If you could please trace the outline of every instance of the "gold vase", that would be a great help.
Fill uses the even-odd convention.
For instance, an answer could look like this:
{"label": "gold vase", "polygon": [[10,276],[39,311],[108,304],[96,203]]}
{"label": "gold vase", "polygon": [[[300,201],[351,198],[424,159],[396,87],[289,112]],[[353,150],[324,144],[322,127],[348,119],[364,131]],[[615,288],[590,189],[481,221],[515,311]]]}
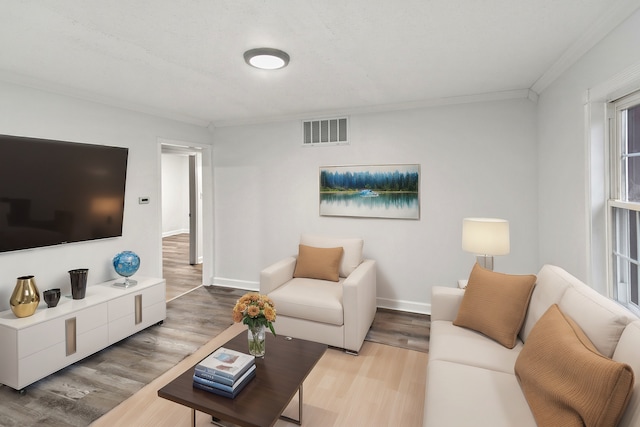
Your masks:
{"label": "gold vase", "polygon": [[40,294],[35,282],[34,276],[23,276],[17,278],[17,283],[11,296],[10,301],[10,305],[11,309],[16,316],[20,318],[30,316],[34,314],[40,302]]}

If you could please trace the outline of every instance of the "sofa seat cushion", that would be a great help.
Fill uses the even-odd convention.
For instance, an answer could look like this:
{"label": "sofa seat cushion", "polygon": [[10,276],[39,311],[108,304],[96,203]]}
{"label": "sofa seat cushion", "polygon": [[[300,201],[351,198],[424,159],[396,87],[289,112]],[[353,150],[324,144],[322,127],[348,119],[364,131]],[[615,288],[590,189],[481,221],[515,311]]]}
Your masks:
{"label": "sofa seat cushion", "polygon": [[343,277],[339,283],[330,281],[304,278],[294,278],[267,295],[275,302],[278,316],[285,316],[336,325],[343,325],[342,285]]}
{"label": "sofa seat cushion", "polygon": [[[514,375],[506,373],[441,360],[429,361],[428,366],[426,395],[423,426],[434,427],[452,426],[459,427],[536,427],[536,423]],[[467,351],[473,352],[472,348]]]}
{"label": "sofa seat cushion", "polygon": [[515,371],[523,392],[540,427],[565,426],[584,426],[603,427],[616,425],[626,406],[633,387],[634,373],[628,365],[614,361],[600,354],[588,338],[571,318],[562,313],[557,305],[552,305],[538,322],[530,334],[515,364]]}
{"label": "sofa seat cushion", "polygon": [[513,349],[509,349],[478,332],[457,326],[448,321],[432,321],[430,328],[429,361],[444,360],[512,374],[515,362],[523,345],[521,341],[517,341]]}
{"label": "sofa seat cushion", "polygon": [[536,280],[536,275],[511,275],[490,271],[475,264],[469,278],[468,282],[454,325],[469,328],[484,334],[508,348],[513,348],[517,341],[517,336],[523,324],[529,302]]}

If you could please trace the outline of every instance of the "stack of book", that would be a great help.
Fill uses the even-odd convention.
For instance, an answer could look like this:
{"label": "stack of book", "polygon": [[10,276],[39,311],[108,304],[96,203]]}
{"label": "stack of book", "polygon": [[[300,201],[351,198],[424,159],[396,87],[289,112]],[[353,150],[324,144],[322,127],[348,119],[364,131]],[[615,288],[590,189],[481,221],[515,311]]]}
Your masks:
{"label": "stack of book", "polygon": [[226,397],[233,398],[254,378],[256,369],[254,356],[229,349],[221,347],[201,361],[196,365],[193,380],[193,386],[200,389]]}

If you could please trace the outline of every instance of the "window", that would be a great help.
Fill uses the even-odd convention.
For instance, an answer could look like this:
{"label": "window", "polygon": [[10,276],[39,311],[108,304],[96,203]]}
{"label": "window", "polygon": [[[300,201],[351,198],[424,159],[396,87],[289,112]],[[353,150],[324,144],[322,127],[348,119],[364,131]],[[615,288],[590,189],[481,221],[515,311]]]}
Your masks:
{"label": "window", "polygon": [[640,312],[639,292],[640,288],[640,127],[640,91],[612,103],[614,112],[611,143],[611,166],[611,196],[609,200],[611,241],[611,267],[614,295],[615,299],[635,311]]}

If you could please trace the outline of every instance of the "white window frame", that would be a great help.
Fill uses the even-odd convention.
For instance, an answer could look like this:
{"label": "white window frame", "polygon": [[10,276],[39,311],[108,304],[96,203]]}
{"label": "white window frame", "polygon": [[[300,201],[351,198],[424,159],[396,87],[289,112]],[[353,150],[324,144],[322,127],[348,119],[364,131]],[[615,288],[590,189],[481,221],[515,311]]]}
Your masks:
{"label": "white window frame", "polygon": [[585,164],[586,227],[585,232],[587,237],[585,250],[587,270],[586,283],[601,294],[613,297],[613,292],[609,240],[610,232],[608,228],[610,189],[609,180],[610,172],[609,151],[611,135],[610,130],[610,118],[608,106],[612,102],[640,89],[640,61],[595,84],[583,92],[583,101],[585,124],[584,128],[586,157]]}
{"label": "white window frame", "polygon": [[[636,272],[640,277],[640,213],[640,202],[628,201],[628,194],[626,168],[626,160],[632,157],[639,157],[640,153],[629,154],[625,152],[627,127],[626,118],[623,112],[632,107],[640,106],[640,90],[617,100],[610,102],[607,106],[608,117],[611,122],[609,140],[609,197],[607,203],[607,230],[608,275],[612,297],[636,313],[640,315],[640,305],[631,301],[631,286],[629,278],[631,274],[631,268],[637,268]],[[636,241],[638,246],[636,250],[636,259],[632,259],[626,252],[620,250],[621,244],[626,247],[628,243],[628,215],[634,215],[636,219]],[[624,215],[626,220],[618,221]],[[620,268],[623,263],[626,268]]]}

